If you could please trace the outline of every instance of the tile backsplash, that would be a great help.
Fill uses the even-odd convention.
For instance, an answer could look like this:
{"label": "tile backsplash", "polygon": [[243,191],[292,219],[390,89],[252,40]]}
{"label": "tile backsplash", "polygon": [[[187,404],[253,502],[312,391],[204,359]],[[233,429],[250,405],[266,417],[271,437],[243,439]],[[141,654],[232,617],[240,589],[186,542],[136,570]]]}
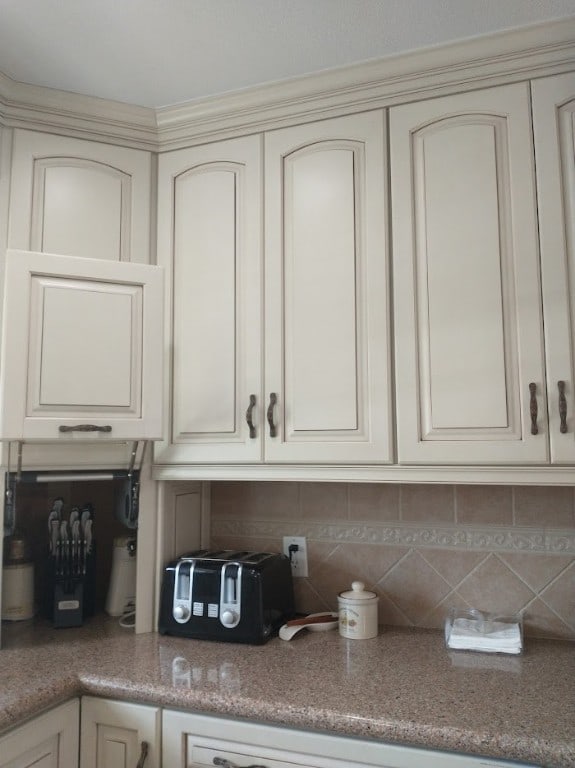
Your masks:
{"label": "tile backsplash", "polygon": [[504,613],[523,611],[525,635],[575,640],[575,487],[513,487],[507,486],[249,482],[223,482],[211,484],[212,546],[281,551],[283,535],[307,537],[309,577],[295,580],[297,609],[302,612],[337,610],[337,593],[350,587],[352,580],[360,580],[379,594],[379,619],[382,624],[440,628],[450,607],[472,607]]}

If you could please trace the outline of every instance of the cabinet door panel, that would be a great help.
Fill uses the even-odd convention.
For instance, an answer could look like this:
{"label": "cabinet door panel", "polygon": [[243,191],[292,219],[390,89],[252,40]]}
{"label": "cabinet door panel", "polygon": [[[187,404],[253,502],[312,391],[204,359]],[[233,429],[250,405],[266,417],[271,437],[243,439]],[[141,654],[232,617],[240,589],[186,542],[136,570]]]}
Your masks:
{"label": "cabinet door panel", "polygon": [[[163,281],[162,269],[150,265],[124,264],[51,255],[36,252],[8,251],[7,258],[0,392],[2,400],[1,437],[10,440],[52,440],[108,438],[112,440],[159,438],[162,432],[161,413],[161,371],[158,366],[162,345]],[[69,430],[87,422],[101,431]]]}
{"label": "cabinet door panel", "polygon": [[[548,460],[544,363],[533,167],[527,86],[519,85],[455,96],[399,107],[390,111],[396,337],[398,453],[400,462],[460,463],[535,462]],[[538,435],[531,434],[530,383],[536,384]]]}
{"label": "cabinet door panel", "polygon": [[0,738],[0,768],[75,768],[78,764],[79,734],[79,700],[73,700],[37,717]]}
{"label": "cabinet door panel", "polygon": [[385,213],[384,114],[376,112],[271,132],[265,136],[266,224],[266,257],[265,392],[279,397],[274,415],[278,436],[266,435],[265,460],[316,462],[366,462],[391,460],[389,411],[387,294],[388,290]]}
{"label": "cabinet door panel", "polygon": [[[259,137],[249,137],[176,152],[160,157],[158,208],[158,258],[168,271],[173,308],[169,323],[173,336],[172,373],[169,404],[170,440],[156,448],[156,460],[161,463],[259,461],[261,457],[261,295],[261,141]],[[246,419],[246,412],[252,393],[258,402],[253,412],[256,434],[251,438]]]}
{"label": "cabinet door panel", "polygon": [[82,698],[81,748],[80,768],[134,768],[144,753],[143,748],[147,756],[144,763],[146,768],[157,768],[160,764],[160,738],[161,720],[160,709],[155,707],[88,697]]}
{"label": "cabinet door panel", "polygon": [[[571,73],[551,78],[545,78],[533,82],[533,116],[537,170],[545,335],[548,375],[549,426],[552,462],[573,463],[575,459],[575,75]],[[561,380],[565,383],[565,431],[561,432],[560,397],[558,384]]]}
{"label": "cabinet door panel", "polygon": [[24,130],[15,130],[13,143],[8,242],[9,247],[67,255],[112,260],[148,262],[150,257],[151,155],[147,152]]}

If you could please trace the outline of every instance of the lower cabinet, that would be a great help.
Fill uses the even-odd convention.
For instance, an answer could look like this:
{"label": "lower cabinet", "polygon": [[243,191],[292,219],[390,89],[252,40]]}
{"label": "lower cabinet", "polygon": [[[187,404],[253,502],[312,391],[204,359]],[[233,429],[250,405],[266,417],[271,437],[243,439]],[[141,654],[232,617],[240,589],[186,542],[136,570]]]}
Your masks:
{"label": "lower cabinet", "polygon": [[0,768],[78,768],[79,736],[79,703],[76,699],[57,707],[12,731],[0,739]]}
{"label": "lower cabinet", "polygon": [[235,720],[213,715],[203,715],[99,698],[83,697],[80,705],[77,699],[54,709],[15,729],[0,739],[0,768],[145,768],[278,768],[439,768],[522,767],[520,763],[387,744],[350,737],[338,736]]}
{"label": "lower cabinet", "polygon": [[165,768],[206,768],[216,766],[223,768],[337,768],[448,768],[510,767],[519,763],[384,744],[347,737],[333,736],[253,723],[239,722],[218,717],[164,710],[162,721],[162,763]]}
{"label": "lower cabinet", "polygon": [[81,747],[80,768],[160,768],[161,723],[161,710],[157,707],[97,698],[83,697],[81,701]]}

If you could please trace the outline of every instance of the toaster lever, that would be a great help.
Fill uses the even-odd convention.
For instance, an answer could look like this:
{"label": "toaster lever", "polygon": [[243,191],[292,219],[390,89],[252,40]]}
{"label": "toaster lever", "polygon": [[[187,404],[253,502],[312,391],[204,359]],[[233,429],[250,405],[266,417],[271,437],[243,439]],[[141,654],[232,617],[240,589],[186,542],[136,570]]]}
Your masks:
{"label": "toaster lever", "polygon": [[220,596],[220,621],[223,626],[227,628],[232,628],[238,626],[241,616],[241,595],[242,563],[228,563],[223,564],[221,571]]}

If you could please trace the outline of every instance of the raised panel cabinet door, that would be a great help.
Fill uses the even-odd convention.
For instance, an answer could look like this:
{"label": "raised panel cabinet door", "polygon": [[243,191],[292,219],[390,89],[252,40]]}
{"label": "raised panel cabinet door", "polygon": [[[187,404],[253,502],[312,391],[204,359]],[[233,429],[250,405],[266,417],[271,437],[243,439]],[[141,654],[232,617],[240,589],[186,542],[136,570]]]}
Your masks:
{"label": "raised panel cabinet door", "polygon": [[50,255],[34,252],[9,251],[7,255],[0,385],[2,408],[0,437],[5,440],[33,440],[156,439],[162,436],[161,369],[163,334],[163,276],[161,267]]}
{"label": "raised panel cabinet door", "polygon": [[549,458],[543,335],[538,253],[534,165],[528,84],[518,84],[410,104],[390,109],[390,138],[398,453],[399,463],[546,463]]}
{"label": "raised panel cabinet door", "polygon": [[15,130],[13,140],[8,242],[10,248],[118,261],[150,262],[151,154],[144,151],[22,130]]}
{"label": "raised panel cabinet door", "polygon": [[0,738],[0,768],[78,768],[79,734],[79,700],[73,700],[50,711],[17,728],[5,736]]}
{"label": "raised panel cabinet door", "polygon": [[532,83],[533,124],[535,143],[541,251],[541,259],[546,353],[551,461],[558,463],[573,463],[575,459],[575,74],[568,74],[537,80]]}
{"label": "raised panel cabinet door", "polygon": [[160,155],[159,163],[158,196],[158,260],[166,268],[169,293],[167,331],[173,341],[171,358],[166,361],[166,373],[171,372],[166,407],[170,433],[167,440],[156,447],[155,460],[160,463],[259,461],[262,457],[261,349],[262,340],[262,256],[261,137],[253,136]]}
{"label": "raised panel cabinet door", "polygon": [[390,372],[386,190],[387,166],[385,156],[386,133],[383,111],[375,111],[266,133],[265,140],[265,398],[269,406],[265,448],[266,461],[354,463],[391,462]]}
{"label": "raised panel cabinet door", "polygon": [[161,736],[161,710],[156,707],[88,697],[83,697],[81,703],[81,737],[80,768],[150,768],[159,768],[161,764],[160,750]]}

